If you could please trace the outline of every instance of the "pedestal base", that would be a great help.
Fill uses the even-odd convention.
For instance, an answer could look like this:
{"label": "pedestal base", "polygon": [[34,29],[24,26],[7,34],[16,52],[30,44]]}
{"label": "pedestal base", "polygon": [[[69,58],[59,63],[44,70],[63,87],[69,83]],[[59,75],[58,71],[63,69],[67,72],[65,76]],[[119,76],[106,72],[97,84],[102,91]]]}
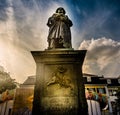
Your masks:
{"label": "pedestal base", "polygon": [[35,86],[34,95],[33,108],[32,115],[72,115],[83,114],[87,115],[87,103],[85,98],[85,94],[84,85],[82,77],[82,66],[86,52],[86,50],[48,50],[44,51],[33,51],[31,52],[35,60],[37,66],[36,75],[36,82]]}

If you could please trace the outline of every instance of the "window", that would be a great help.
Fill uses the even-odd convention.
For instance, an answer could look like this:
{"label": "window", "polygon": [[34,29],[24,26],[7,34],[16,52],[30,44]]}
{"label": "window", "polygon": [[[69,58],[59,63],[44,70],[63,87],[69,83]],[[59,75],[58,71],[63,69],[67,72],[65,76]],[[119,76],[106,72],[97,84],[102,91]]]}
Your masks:
{"label": "window", "polygon": [[95,88],[87,88],[88,91],[92,91],[95,92]]}
{"label": "window", "polygon": [[111,79],[107,79],[107,83],[110,84],[111,84]]}
{"label": "window", "polygon": [[112,96],[116,96],[117,89],[111,88],[113,89],[109,89],[109,95]]}
{"label": "window", "polygon": [[91,77],[87,77],[87,82],[91,82]]}
{"label": "window", "polygon": [[120,79],[118,79],[118,83],[120,84]]}
{"label": "window", "polygon": [[106,92],[105,93],[105,88],[97,88],[97,92],[100,93],[105,94]]}

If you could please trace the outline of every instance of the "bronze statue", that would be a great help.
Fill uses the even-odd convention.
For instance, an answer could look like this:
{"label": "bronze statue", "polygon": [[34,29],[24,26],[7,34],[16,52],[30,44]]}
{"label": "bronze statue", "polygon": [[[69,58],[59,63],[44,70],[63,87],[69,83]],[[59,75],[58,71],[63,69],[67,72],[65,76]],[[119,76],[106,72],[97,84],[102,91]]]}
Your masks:
{"label": "bronze statue", "polygon": [[64,14],[66,13],[64,9],[65,8],[60,7],[55,11],[57,12],[53,14],[48,20],[47,24],[49,28],[48,41],[48,49],[63,48],[72,48],[71,41],[71,34],[70,27],[73,25],[71,20],[69,19],[67,15]]}

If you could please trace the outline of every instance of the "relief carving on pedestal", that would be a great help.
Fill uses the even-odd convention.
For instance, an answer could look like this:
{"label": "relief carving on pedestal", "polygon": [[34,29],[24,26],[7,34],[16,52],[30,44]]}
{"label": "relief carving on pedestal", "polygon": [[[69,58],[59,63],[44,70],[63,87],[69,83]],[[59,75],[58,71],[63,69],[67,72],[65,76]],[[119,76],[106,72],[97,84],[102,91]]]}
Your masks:
{"label": "relief carving on pedestal", "polygon": [[52,85],[57,84],[62,88],[71,88],[69,89],[73,90],[73,85],[70,78],[66,75],[67,69],[62,66],[58,66],[56,70],[55,71],[54,73],[53,71],[52,78],[47,82],[47,86],[51,86]]}

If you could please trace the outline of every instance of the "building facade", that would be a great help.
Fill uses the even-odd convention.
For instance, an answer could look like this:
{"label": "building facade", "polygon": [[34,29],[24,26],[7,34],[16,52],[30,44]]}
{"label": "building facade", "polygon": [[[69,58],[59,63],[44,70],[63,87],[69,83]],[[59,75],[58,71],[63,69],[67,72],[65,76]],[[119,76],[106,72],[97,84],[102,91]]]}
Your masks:
{"label": "building facade", "polygon": [[[84,81],[86,94],[86,99],[87,99],[89,115],[101,115],[102,113],[105,115],[112,115],[113,109],[113,107],[112,107],[115,102],[115,99],[117,99],[116,94],[117,91],[120,86],[120,78],[104,78],[104,76],[100,76],[88,74],[83,74]],[[20,85],[20,87],[16,89],[15,94],[15,96],[13,100],[7,101],[3,103],[0,104],[0,115],[11,115],[12,112],[12,115],[16,115],[17,113],[21,114],[20,113],[24,115],[24,111],[25,113],[25,115],[31,115],[32,105],[34,91],[35,77],[36,76],[29,76],[25,81],[24,83]],[[96,109],[94,108],[97,107]],[[7,106],[6,104],[7,102]]]}

